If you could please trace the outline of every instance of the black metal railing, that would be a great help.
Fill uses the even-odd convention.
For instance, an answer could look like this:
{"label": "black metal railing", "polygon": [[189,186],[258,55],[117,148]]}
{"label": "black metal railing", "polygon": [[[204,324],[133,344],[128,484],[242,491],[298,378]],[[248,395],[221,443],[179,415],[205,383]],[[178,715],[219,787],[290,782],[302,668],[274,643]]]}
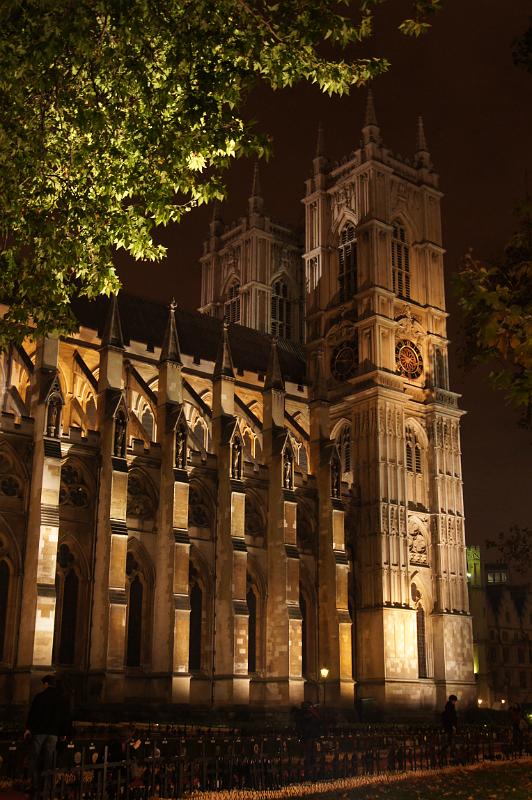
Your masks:
{"label": "black metal railing", "polygon": [[[451,740],[439,729],[376,726],[351,730],[331,730],[316,739],[291,732],[276,733],[271,731],[253,735],[227,731],[136,732],[127,736],[111,731],[80,731],[75,741],[59,743],[52,769],[42,772],[39,796],[44,800],[146,800],[150,797],[181,798],[194,790],[249,789],[266,790],[309,781],[328,780],[381,773],[405,772],[423,769],[436,769],[452,763],[467,764],[499,758],[510,758],[531,750],[529,742],[521,743],[518,753],[509,728],[464,727]],[[29,783],[27,746],[19,738],[0,739],[0,790],[18,785],[24,789]]]}

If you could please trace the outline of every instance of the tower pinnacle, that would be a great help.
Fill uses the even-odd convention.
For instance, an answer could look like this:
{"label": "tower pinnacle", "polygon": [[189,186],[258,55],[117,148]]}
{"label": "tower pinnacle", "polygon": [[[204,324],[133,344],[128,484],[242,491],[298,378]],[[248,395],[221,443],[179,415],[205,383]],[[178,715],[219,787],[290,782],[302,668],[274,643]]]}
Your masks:
{"label": "tower pinnacle", "polygon": [[249,207],[249,214],[261,214],[263,209],[263,199],[261,194],[260,177],[258,161],[254,163],[254,168],[252,186],[251,194],[248,201]]}
{"label": "tower pinnacle", "polygon": [[117,295],[113,294],[110,297],[110,303],[108,308],[108,312],[101,340],[101,346],[104,347],[110,346],[124,349],[124,344],[117,299]]}
{"label": "tower pinnacle", "polygon": [[175,320],[175,311],[177,304],[173,298],[170,304],[166,330],[163,341],[160,358],[160,363],[167,361],[180,365],[182,364],[178,337]]}
{"label": "tower pinnacle", "polygon": [[215,380],[221,377],[234,378],[234,371],[228,333],[228,324],[224,321],[223,328],[223,332],[214,368],[213,379]]}
{"label": "tower pinnacle", "polygon": [[377,121],[372,90],[368,88],[364,125],[362,129],[363,140],[364,146],[371,143],[380,144],[381,142],[380,129]]}
{"label": "tower pinnacle", "polygon": [[264,390],[271,390],[284,391],[285,387],[279,360],[278,345],[278,341],[276,337],[272,338],[268,367],[265,379]]}
{"label": "tower pinnacle", "polygon": [[423,120],[422,116],[418,116],[417,122],[416,139],[416,150],[415,157],[416,163],[419,167],[430,168],[431,166],[430,154],[428,148],[424,128]]}

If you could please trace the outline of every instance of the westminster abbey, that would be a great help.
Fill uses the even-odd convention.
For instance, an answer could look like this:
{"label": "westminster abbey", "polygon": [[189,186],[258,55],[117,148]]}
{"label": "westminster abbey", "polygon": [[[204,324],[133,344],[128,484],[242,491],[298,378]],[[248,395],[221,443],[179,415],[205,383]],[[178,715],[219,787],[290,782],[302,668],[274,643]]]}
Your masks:
{"label": "westminster abbey", "polygon": [[80,330],[74,335],[26,342],[0,357],[0,705],[26,704],[45,672],[61,675],[80,703],[215,706],[287,707],[316,698],[325,679],[328,704],[345,708],[367,698],[383,709],[436,708],[453,691],[466,706],[475,697],[471,624],[467,591],[458,398],[449,388],[440,204],[441,195],[419,119],[415,155],[406,161],[385,147],[369,96],[360,147],[336,164],[326,159],[320,134],[305,197],[305,242],[288,226],[273,221],[264,210],[257,169],[245,215],[225,226],[216,208],[203,249],[201,309],[194,314],[122,294],[75,305]]}

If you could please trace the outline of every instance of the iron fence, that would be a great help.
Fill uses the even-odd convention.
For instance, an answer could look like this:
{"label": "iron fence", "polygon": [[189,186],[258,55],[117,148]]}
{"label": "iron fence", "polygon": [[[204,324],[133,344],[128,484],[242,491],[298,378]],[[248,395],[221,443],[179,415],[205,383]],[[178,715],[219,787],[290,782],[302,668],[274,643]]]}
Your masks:
{"label": "iron fence", "polygon": [[[60,743],[54,758],[53,768],[43,772],[39,795],[40,800],[147,800],[154,797],[179,799],[196,790],[247,789],[266,790],[309,781],[319,781],[373,774],[435,769],[452,763],[467,764],[499,758],[510,758],[518,755],[509,728],[465,727],[450,740],[438,729],[388,728],[376,726],[358,730],[333,730],[314,738],[290,732],[274,733],[270,731],[251,735],[228,731],[135,733],[126,738],[108,731],[99,736],[90,731],[73,741]],[[19,738],[0,740],[0,789],[29,782],[27,746]],[[530,752],[529,742],[523,742],[520,751]]]}

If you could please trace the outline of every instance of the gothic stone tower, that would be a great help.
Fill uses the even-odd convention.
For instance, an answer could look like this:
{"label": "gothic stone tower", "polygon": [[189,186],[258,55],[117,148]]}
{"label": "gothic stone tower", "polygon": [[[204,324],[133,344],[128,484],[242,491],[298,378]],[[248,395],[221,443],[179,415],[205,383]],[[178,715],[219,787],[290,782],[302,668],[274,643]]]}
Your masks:
{"label": "gothic stone tower", "polygon": [[[414,162],[400,159],[383,146],[370,94],[360,148],[334,167],[324,157],[321,131],[306,194],[306,325],[311,393],[311,439],[337,441],[343,480],[351,484],[352,510],[347,538],[354,562],[350,606],[354,613],[357,694],[387,706],[440,704],[451,690],[466,701],[474,696],[471,622],[468,607],[460,451],[458,397],[448,386],[446,322],[438,179],[432,167],[420,118]],[[319,586],[322,605],[327,586]],[[323,630],[327,611],[322,609]]]}
{"label": "gothic stone tower", "polygon": [[202,273],[202,294],[200,311],[231,323],[239,323],[259,331],[297,342],[303,339],[303,296],[301,247],[298,235],[288,226],[274,221],[263,212],[263,200],[261,193],[258,165],[255,165],[251,194],[248,200],[248,214],[226,226],[220,218],[217,205],[215,205],[208,239],[204,244],[204,252],[201,259]]}

